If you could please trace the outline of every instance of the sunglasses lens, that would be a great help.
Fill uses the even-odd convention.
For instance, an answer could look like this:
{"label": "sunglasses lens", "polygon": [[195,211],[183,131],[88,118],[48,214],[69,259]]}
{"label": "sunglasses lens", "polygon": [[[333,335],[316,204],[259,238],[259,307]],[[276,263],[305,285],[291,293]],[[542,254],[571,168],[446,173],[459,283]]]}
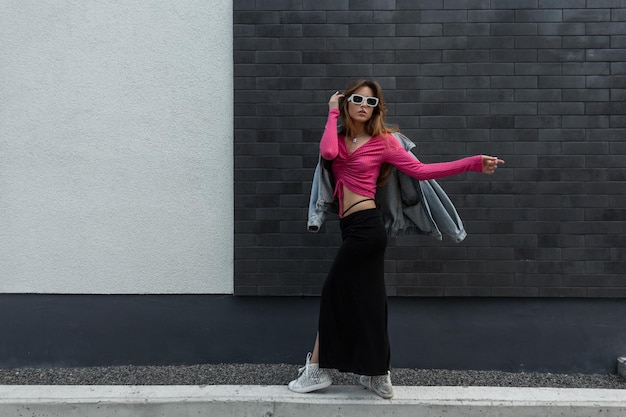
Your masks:
{"label": "sunglasses lens", "polygon": [[359,95],[352,95],[352,102],[356,104],[359,104],[363,102],[364,97]]}
{"label": "sunglasses lens", "polygon": [[373,97],[368,97],[366,103],[368,106],[375,107],[378,103],[378,99]]}

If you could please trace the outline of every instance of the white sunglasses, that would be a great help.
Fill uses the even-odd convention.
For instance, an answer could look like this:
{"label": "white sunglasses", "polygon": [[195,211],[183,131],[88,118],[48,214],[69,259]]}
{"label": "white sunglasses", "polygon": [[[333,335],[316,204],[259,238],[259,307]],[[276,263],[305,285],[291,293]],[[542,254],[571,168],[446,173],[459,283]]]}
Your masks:
{"label": "white sunglasses", "polygon": [[347,100],[350,102],[352,102],[357,105],[361,105],[365,100],[365,104],[370,107],[375,107],[379,104],[379,99],[375,97],[367,97],[360,95],[356,94],[352,94]]}

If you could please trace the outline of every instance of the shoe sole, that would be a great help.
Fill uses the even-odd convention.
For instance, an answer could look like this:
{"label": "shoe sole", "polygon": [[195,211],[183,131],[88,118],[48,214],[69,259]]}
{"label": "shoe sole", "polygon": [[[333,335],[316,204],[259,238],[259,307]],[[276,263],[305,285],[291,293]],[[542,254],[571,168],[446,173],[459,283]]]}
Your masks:
{"label": "shoe sole", "polygon": [[316,385],[313,385],[299,389],[293,388],[291,384],[291,382],[288,386],[289,390],[290,390],[297,393],[307,393],[323,389],[328,387],[332,385],[332,381],[328,381],[328,382],[321,383]]}

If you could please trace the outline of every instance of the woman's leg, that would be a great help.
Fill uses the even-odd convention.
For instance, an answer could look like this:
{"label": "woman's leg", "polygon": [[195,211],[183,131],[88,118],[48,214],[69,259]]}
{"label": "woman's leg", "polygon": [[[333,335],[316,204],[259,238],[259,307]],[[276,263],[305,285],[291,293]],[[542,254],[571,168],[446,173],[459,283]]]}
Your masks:
{"label": "woman's leg", "polygon": [[318,364],[319,362],[319,333],[317,333],[315,342],[314,347],[311,358],[310,363]]}

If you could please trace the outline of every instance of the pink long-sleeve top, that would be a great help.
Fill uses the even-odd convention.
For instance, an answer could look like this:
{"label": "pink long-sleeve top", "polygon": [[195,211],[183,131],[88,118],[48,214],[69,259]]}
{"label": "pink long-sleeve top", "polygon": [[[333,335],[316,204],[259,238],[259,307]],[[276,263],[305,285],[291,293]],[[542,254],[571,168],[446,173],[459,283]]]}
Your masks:
{"label": "pink long-sleeve top", "polygon": [[435,179],[458,174],[469,171],[482,172],[482,156],[478,155],[449,162],[426,164],[422,163],[411,155],[394,139],[390,136],[386,138],[379,136],[373,137],[351,153],[347,149],[344,136],[337,133],[337,121],[340,113],[338,109],[332,109],[329,113],[325,129],[320,144],[320,155],[325,159],[333,161],[332,168],[336,182],[334,196],[339,198],[340,212],[343,213],[343,195],[344,187],[357,194],[374,199],[376,191],[376,183],[383,163],[389,163],[405,174],[420,180]]}

